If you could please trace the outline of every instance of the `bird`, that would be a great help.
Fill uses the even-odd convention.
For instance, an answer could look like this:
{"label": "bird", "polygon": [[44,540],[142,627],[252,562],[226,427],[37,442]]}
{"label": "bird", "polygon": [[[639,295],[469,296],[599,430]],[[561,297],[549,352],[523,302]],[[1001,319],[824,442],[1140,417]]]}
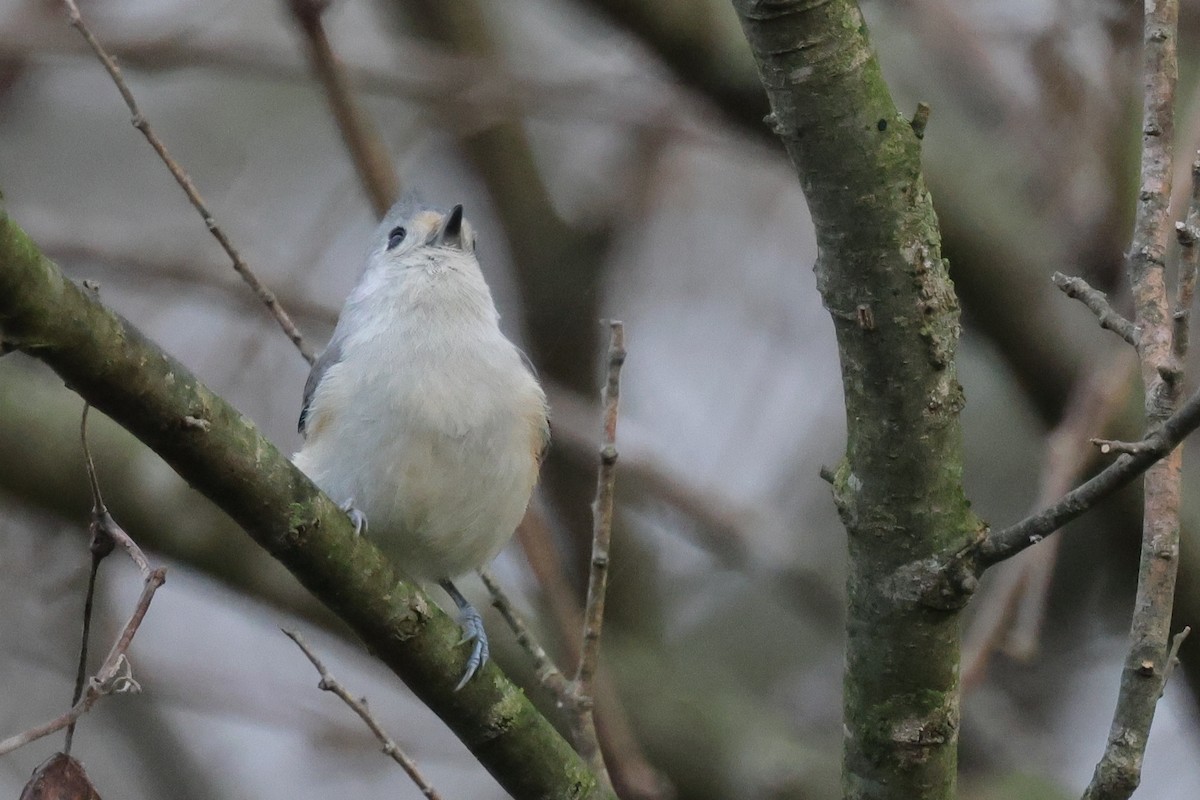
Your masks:
{"label": "bird", "polygon": [[405,578],[421,584],[438,583],[457,606],[464,643],[473,643],[458,691],[488,660],[489,644],[481,616],[452,582],[454,578],[487,565],[510,539],[526,511],[550,437],[547,400],[528,358],[501,332],[499,315],[476,256],[476,236],[459,203],[447,209],[428,206],[410,195],[389,210],[374,235],[361,277],[346,299],[329,342],[312,367],[304,388],[298,431],[304,439],[292,462],[347,512],[357,532],[373,540]]}

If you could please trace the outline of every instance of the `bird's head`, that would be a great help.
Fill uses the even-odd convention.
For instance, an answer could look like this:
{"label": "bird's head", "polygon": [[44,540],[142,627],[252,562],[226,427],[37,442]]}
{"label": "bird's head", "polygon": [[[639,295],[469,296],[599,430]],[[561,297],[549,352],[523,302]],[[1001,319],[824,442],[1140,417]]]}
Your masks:
{"label": "bird's head", "polygon": [[463,208],[460,203],[447,210],[424,205],[409,196],[398,203],[390,210],[377,230],[373,251],[380,254],[386,261],[406,260],[426,248],[443,249],[471,253],[475,251],[475,236],[473,228],[463,215]]}

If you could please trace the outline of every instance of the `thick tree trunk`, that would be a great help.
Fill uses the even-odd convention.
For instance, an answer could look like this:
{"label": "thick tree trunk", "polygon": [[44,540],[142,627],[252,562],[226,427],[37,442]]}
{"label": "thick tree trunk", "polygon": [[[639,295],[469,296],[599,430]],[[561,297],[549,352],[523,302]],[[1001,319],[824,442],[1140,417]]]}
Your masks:
{"label": "thick tree trunk", "polygon": [[820,253],[816,268],[819,287],[837,331],[848,423],[847,455],[832,479],[838,506],[849,536],[848,627],[844,692],[844,791],[847,798],[946,800],[954,796],[958,728],[959,610],[969,594],[969,582],[949,585],[940,567],[975,540],[979,528],[961,489],[961,437],[959,415],[964,400],[953,363],[959,332],[959,308],[940,248],[936,217],[921,174],[919,139],[894,105],[867,40],[865,24],[856,3],[844,0],[820,3],[733,0],[761,73],[772,110],[767,122],[778,132],[799,175],[815,223]]}

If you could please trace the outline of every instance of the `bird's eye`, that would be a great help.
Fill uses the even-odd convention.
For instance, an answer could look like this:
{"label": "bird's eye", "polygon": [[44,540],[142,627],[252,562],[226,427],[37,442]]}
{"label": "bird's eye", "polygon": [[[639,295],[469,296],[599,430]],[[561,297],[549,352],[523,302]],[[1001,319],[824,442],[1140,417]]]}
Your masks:
{"label": "bird's eye", "polygon": [[387,249],[391,250],[398,246],[404,239],[407,232],[405,228],[401,226],[397,226],[391,230],[388,236]]}

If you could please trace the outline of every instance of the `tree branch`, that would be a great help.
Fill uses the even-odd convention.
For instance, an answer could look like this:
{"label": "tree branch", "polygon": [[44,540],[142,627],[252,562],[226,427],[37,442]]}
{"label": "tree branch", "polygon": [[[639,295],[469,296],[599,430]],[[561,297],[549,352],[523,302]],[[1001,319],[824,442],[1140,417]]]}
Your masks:
{"label": "tree branch", "polygon": [[164,143],[153,130],[124,79],[116,62],[107,52],[83,20],[75,0],[63,0],[68,12],[69,23],[78,30],[110,76],[132,116],[132,123],[143,135],[169,170],[203,220],[207,228],[231,260],[233,269],[238,273],[268,310],[305,359],[312,365],[316,357],[305,343],[301,334],[274,294],[258,277],[246,263],[215,219],[190,177],[170,155]]}
{"label": "tree branch", "polygon": [[1114,310],[1109,303],[1104,293],[1091,287],[1082,277],[1069,277],[1057,271],[1052,276],[1053,283],[1069,297],[1080,300],[1097,318],[1101,328],[1111,330],[1135,348],[1138,346],[1140,333],[1136,325]]}
{"label": "tree branch", "polygon": [[458,625],[414,587],[399,581],[387,559],[364,537],[355,537],[344,513],[285,458],[244,416],[200,383],[182,365],[150,343],[137,330],[66,279],[5,214],[0,215],[0,338],[50,365],[76,392],[142,440],[195,488],[217,504],[340,618],[451,728],[508,792],[519,797],[607,797],[582,761],[523,695],[491,663],[461,693],[452,691],[465,662]]}
{"label": "tree branch", "polygon": [[837,334],[848,425],[847,454],[834,476],[834,498],[848,533],[849,563],[844,725],[843,784],[845,798],[915,798],[947,800],[954,794],[959,716],[958,693],[959,636],[957,611],[966,600],[965,585],[946,594],[920,579],[920,569],[968,546],[979,526],[963,495],[960,411],[964,401],[953,361],[960,331],[959,308],[940,249],[938,225],[921,172],[920,145],[909,121],[896,109],[868,41],[862,13],[852,0],[733,0],[772,109],[767,121],[781,138],[800,179],[816,229],[819,258],[814,272]]}
{"label": "tree branch", "polygon": [[[1173,167],[1174,111],[1177,66],[1178,0],[1144,0],[1143,71],[1144,94],[1140,188],[1132,240],[1127,259],[1139,335],[1138,346],[1145,400],[1146,424],[1152,431],[1177,409],[1182,393],[1181,364],[1176,355],[1186,352],[1186,341],[1173,342],[1174,322],[1164,267],[1172,230],[1170,208]],[[1170,669],[1170,629],[1178,567],[1181,500],[1182,451],[1177,448],[1148,468],[1144,481],[1142,545],[1129,646],[1107,744],[1083,800],[1126,800],[1140,783],[1142,761],[1158,701]],[[1181,268],[1182,295],[1191,293],[1186,267]]]}
{"label": "tree branch", "polygon": [[[71,736],[75,722],[92,708],[101,697],[114,693],[137,692],[140,688],[132,676],[127,652],[157,590],[165,582],[166,568],[151,568],[138,546],[112,519],[105,510],[101,513],[94,511],[92,525],[95,536],[95,526],[104,525],[104,535],[110,535],[114,543],[119,543],[138,568],[143,578],[143,589],[129,618],[111,647],[104,661],[84,688],[77,689],[72,708],[55,719],[0,741],[0,756],[40,738],[65,728],[68,732],[65,750],[69,752]],[[91,588],[89,584],[89,605]],[[90,454],[88,458],[90,472]]]}
{"label": "tree branch", "polygon": [[[1047,545],[1006,564],[990,590],[975,601],[983,604],[972,619],[964,637],[963,692],[967,692],[982,681],[992,651],[1000,649],[1021,660],[1028,661],[1036,655],[1060,540],[1052,539]],[[1136,362],[1132,350],[1114,346],[1104,369],[1092,369],[1074,388],[1061,421],[1049,435],[1045,445],[1035,509],[1056,501],[1073,487],[1089,469],[1096,456],[1087,439],[1089,433],[1111,427],[1113,419],[1123,406]]]}
{"label": "tree branch", "polygon": [[975,558],[981,570],[1015,555],[1026,548],[1037,543],[1071,521],[1081,516],[1101,501],[1127,485],[1169,454],[1192,432],[1200,426],[1200,390],[1189,397],[1185,403],[1157,429],[1129,449],[1135,452],[1124,454],[1099,473],[1070,492],[1054,504],[1010,526],[988,534],[975,549]]}
{"label": "tree branch", "polygon": [[328,0],[288,0],[287,4],[293,17],[304,34],[310,63],[324,90],[332,114],[351,157],[361,185],[368,196],[377,217],[382,218],[399,196],[400,182],[390,155],[371,117],[363,111],[351,90],[347,71],[334,52],[325,30],[322,15],[329,4]]}
{"label": "tree branch", "polygon": [[344,702],[367,726],[383,746],[383,752],[397,763],[405,772],[428,800],[441,800],[441,796],[423,774],[415,762],[395,741],[368,708],[366,698],[355,698],[348,689],[330,673],[323,663],[298,632],[284,629],[283,633],[295,643],[317,670],[320,677],[318,686],[321,690],[331,692]]}
{"label": "tree branch", "polygon": [[1200,235],[1200,153],[1191,166],[1192,193],[1185,221],[1176,224],[1176,233],[1180,248],[1179,266],[1174,310],[1172,315],[1174,323],[1172,335],[1174,357],[1181,363],[1186,357],[1189,346],[1189,330],[1194,300],[1198,268],[1200,264],[1200,247],[1197,240]]}
{"label": "tree branch", "polygon": [[592,507],[593,519],[592,551],[579,659],[572,687],[575,700],[572,719],[580,752],[599,776],[608,777],[596,732],[594,709],[595,677],[599,664],[599,647],[605,608],[610,545],[612,532],[616,464],[618,459],[616,440],[620,391],[620,372],[626,357],[623,322],[609,321],[610,333],[607,362],[607,380],[602,393],[603,417],[603,434],[595,500]]}

